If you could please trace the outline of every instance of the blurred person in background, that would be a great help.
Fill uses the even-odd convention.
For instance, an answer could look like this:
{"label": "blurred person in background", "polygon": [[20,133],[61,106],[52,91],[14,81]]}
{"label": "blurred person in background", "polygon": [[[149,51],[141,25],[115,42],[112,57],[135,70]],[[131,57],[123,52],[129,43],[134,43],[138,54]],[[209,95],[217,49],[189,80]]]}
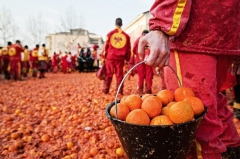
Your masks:
{"label": "blurred person in background", "polygon": [[[116,89],[117,90],[123,78],[124,73],[123,70],[124,65],[125,61],[129,61],[130,60],[131,52],[130,38],[128,34],[127,34],[121,29],[122,25],[122,20],[121,18],[117,18],[115,22],[115,24],[116,28],[108,33],[104,47],[106,71],[106,75],[104,81],[102,92],[108,95],[114,72],[116,75],[117,82]],[[123,89],[124,85],[123,84],[118,93],[123,94]]]}
{"label": "blurred person in background", "polygon": [[24,49],[21,44],[20,40],[16,40],[16,43],[10,46],[9,49],[10,64],[11,74],[14,80],[22,80],[21,75],[21,53],[24,52]]}
{"label": "blurred person in background", "polygon": [[[152,89],[153,71],[153,67],[149,66],[144,63],[140,65],[137,68],[138,79],[137,92],[140,95],[144,94],[142,93],[150,94],[152,93]],[[150,32],[148,30],[144,30],[142,33],[142,35],[138,38],[137,39],[134,44],[133,49],[134,54],[136,57],[136,63],[140,62],[141,61],[138,54],[138,47],[139,39],[143,36],[144,36]],[[150,51],[148,46],[146,46],[145,49],[145,54],[143,58],[146,56],[148,56]],[[145,84],[145,92],[144,89],[144,82]]]}

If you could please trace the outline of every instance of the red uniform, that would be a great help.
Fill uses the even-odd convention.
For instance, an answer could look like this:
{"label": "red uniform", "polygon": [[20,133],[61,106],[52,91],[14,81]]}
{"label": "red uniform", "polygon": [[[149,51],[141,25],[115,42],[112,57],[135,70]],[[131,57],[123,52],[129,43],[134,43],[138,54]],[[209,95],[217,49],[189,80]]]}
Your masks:
{"label": "red uniform", "polygon": [[64,74],[67,72],[68,62],[67,61],[67,57],[69,56],[66,55],[62,57],[62,70]]}
{"label": "red uniform", "polygon": [[37,47],[33,49],[30,53],[30,67],[32,70],[33,74],[32,75],[33,77],[37,77],[38,62],[38,53],[39,47],[38,49]]}
{"label": "red uniform", "polygon": [[[104,82],[103,91],[104,93],[108,93],[112,79],[114,73],[116,73],[117,83],[117,89],[123,78],[123,74],[124,60],[129,61],[130,59],[131,54],[130,37],[124,32],[119,28],[114,29],[114,30],[107,34],[107,40],[105,44],[106,60],[105,62],[106,66],[106,76]],[[121,94],[123,94],[123,84],[120,91]]]}
{"label": "red uniform", "polygon": [[[145,87],[146,91],[145,92],[150,94],[152,93],[151,89],[152,85],[153,73],[153,69],[152,67],[145,64],[142,64],[137,67],[138,79],[138,88],[137,88],[139,93],[141,94],[143,93],[144,79],[147,81],[145,81],[146,83],[146,89]],[[136,56],[136,63],[137,63],[141,61],[138,54],[138,46],[139,40],[142,36],[138,38],[135,42],[133,47],[133,51]],[[149,54],[149,50],[148,48],[145,52],[145,54]]]}
{"label": "red uniform", "polygon": [[11,45],[9,49],[10,62],[11,72],[12,75],[15,80],[20,79],[21,77],[21,54],[24,50],[20,44],[13,44],[15,45]]}
{"label": "red uniform", "polygon": [[56,73],[57,72],[58,62],[58,57],[59,55],[58,54],[54,54],[52,58],[52,62],[53,72]]}
{"label": "red uniform", "polygon": [[[197,132],[196,139],[196,144],[198,148],[190,152],[191,158],[197,158],[195,151],[197,150],[198,157],[217,159],[221,159],[221,153],[225,152],[227,148],[240,146],[240,140],[235,127],[232,121],[233,115],[227,107],[227,102],[226,97],[220,94],[220,89],[226,77],[227,71],[231,63],[231,56],[223,56],[226,55],[240,55],[240,27],[239,23],[240,19],[239,0],[223,0],[219,2],[211,0],[210,1],[190,0],[167,0],[169,1],[156,0],[150,10],[153,17],[149,22],[150,26],[150,30],[160,30],[172,37],[170,41],[171,50],[170,65],[174,67],[181,68],[181,77],[183,86],[192,88],[196,95],[203,101],[204,105],[208,108],[208,112],[202,121]],[[174,91],[179,86],[175,75],[167,66],[164,71],[164,77],[167,89]]]}

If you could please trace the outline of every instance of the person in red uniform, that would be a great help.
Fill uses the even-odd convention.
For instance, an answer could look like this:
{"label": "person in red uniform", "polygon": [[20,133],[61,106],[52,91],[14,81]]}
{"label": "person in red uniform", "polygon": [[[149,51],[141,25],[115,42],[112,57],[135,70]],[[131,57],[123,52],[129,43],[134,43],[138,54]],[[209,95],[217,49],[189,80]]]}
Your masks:
{"label": "person in red uniform", "polygon": [[[151,66],[144,64],[142,64],[137,67],[138,81],[138,85],[137,89],[139,94],[141,95],[143,94],[144,80],[145,79],[146,86],[145,90],[146,89],[145,93],[151,94],[152,93],[152,89],[153,72],[153,68]],[[143,36],[144,36],[150,32],[148,30],[144,30],[142,33],[142,35],[138,38],[137,39],[134,44],[133,49],[134,54],[136,57],[136,63],[140,62],[141,61],[138,54],[138,47],[139,39]],[[148,53],[149,55],[149,49],[147,46],[145,49],[145,57]]]}
{"label": "person in red uniform", "polygon": [[55,51],[52,58],[52,64],[53,72],[56,73],[57,73],[58,67],[58,60],[59,62],[58,58],[59,60],[59,56],[61,53],[60,51],[58,55]]}
{"label": "person in red uniform", "polygon": [[38,55],[39,45],[37,44],[35,48],[30,52],[30,64],[29,62],[32,74],[32,77],[35,77],[33,78],[37,77],[38,62]]}
{"label": "person in red uniform", "polygon": [[71,56],[71,61],[72,71],[74,72],[76,68],[76,58],[77,58],[76,54]]}
{"label": "person in red uniform", "polygon": [[67,59],[68,55],[66,51],[65,54],[61,59],[62,63],[62,72],[65,74],[67,71],[68,64]]}
{"label": "person in red uniform", "polygon": [[8,80],[11,78],[10,73],[10,58],[8,53],[9,49],[9,47],[13,44],[10,42],[8,42],[7,47],[2,48],[2,58],[3,64],[2,69],[4,73],[5,79],[9,79]]}
{"label": "person in red uniform", "polygon": [[11,74],[15,81],[16,80],[21,80],[21,53],[25,51],[24,50],[22,46],[20,41],[18,39],[15,44],[11,45],[9,49],[10,63],[11,70]]}
{"label": "person in red uniform", "polygon": [[[109,93],[110,83],[111,85],[113,74],[116,73],[117,85],[117,89],[120,84],[123,78],[124,72],[123,74],[123,69],[125,60],[128,61],[130,60],[131,52],[130,38],[129,35],[124,32],[121,28],[122,24],[122,20],[121,18],[117,18],[115,22],[116,28],[107,34],[107,37],[104,48],[105,52],[106,76],[104,80],[104,83],[102,92],[106,94]],[[123,95],[123,84],[122,86],[119,93]]]}
{"label": "person in red uniform", "polygon": [[[240,27],[239,23],[240,19],[239,0],[223,0],[219,3],[213,0],[207,1],[193,0],[167,0],[169,1],[156,0],[149,11],[153,16],[149,22],[150,33],[140,39],[139,46],[139,55],[143,58],[144,48],[147,44],[150,48],[150,54],[146,60],[147,65],[162,67],[169,65],[176,69],[181,82],[183,86],[192,88],[196,96],[200,98],[208,109],[208,112],[200,124],[196,136],[196,140],[189,154],[189,158],[218,159],[224,158],[235,159],[240,159],[240,153],[239,149],[240,143],[240,139],[233,122],[233,113],[227,107],[227,103],[226,96],[220,93],[220,89],[225,80],[228,68],[232,62],[233,56],[240,56]],[[168,67],[164,67],[164,77],[166,88],[173,91],[180,86],[173,71]]]}

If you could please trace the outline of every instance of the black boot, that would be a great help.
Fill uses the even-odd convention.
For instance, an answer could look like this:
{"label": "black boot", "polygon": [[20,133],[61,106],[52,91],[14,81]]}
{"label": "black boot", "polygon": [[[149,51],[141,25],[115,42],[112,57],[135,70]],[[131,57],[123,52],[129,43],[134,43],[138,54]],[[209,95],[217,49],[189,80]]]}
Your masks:
{"label": "black boot", "polygon": [[5,78],[5,79],[10,80],[11,78],[10,73],[7,71],[4,72]]}
{"label": "black boot", "polygon": [[222,153],[222,159],[240,159],[240,147],[228,147],[226,152]]}

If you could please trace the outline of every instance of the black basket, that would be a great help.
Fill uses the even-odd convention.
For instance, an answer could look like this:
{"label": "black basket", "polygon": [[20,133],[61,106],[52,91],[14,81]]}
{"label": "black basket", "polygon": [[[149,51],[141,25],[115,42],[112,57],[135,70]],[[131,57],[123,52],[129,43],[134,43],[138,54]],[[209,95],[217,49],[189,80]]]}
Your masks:
{"label": "black basket", "polygon": [[180,124],[177,124],[169,126],[141,125],[130,124],[126,122],[110,116],[110,111],[111,107],[115,105],[115,102],[111,102],[106,108],[105,112],[108,118],[111,122],[115,128],[116,132],[126,154],[129,159],[186,159],[188,153],[195,138],[196,132],[201,120],[202,120],[206,113],[206,109],[199,117],[192,121]]}

